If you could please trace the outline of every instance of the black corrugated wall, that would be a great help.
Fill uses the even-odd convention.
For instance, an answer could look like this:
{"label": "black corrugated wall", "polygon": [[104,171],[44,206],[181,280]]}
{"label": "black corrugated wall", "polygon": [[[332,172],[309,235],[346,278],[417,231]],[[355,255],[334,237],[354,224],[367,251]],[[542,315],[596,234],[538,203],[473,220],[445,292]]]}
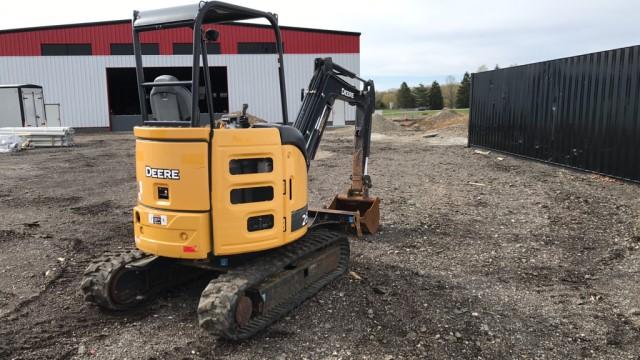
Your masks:
{"label": "black corrugated wall", "polygon": [[469,145],[483,147],[636,181],[640,180],[640,46],[625,48],[491,71],[473,74],[469,131]]}

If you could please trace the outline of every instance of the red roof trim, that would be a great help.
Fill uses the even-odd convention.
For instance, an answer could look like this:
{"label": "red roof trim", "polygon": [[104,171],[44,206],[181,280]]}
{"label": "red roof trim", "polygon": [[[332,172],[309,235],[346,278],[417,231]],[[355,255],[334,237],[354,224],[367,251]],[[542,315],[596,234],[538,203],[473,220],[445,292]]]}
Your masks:
{"label": "red roof trim", "polygon": [[[7,33],[34,31],[57,29],[65,29],[81,27],[120,24],[130,23],[131,19],[123,19],[119,20],[113,20],[66,24],[50,25],[31,27],[7,29],[0,29],[0,34]],[[339,34],[357,36],[361,36],[360,32],[345,31],[339,30],[334,30],[315,28],[311,28],[287,26],[280,26],[281,29],[288,30],[292,30],[308,32],[316,32],[334,34]],[[235,23],[226,25],[249,27],[254,27],[271,29],[270,25],[251,23]]]}
{"label": "red roof trim", "polygon": [[[40,56],[41,44],[70,43],[91,43],[93,55],[110,55],[110,44],[115,43],[131,43],[131,25],[129,20],[119,20],[106,22],[11,30],[0,31],[0,56]],[[285,27],[281,27],[283,40],[285,44],[285,53],[292,54],[325,53],[359,53],[359,33],[353,33]],[[237,54],[237,42],[274,42],[273,32],[267,25],[243,24],[218,24],[212,26],[221,32],[220,41],[222,54]],[[187,28],[176,28],[151,32],[141,33],[141,41],[158,43],[160,47],[160,55],[172,55],[172,43],[190,43],[192,39],[191,30]]]}

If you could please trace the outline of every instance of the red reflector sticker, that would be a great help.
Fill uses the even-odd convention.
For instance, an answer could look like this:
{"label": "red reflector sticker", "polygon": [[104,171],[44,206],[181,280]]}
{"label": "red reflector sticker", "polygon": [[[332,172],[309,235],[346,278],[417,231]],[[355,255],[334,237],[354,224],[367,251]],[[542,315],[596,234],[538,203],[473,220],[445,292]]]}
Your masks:
{"label": "red reflector sticker", "polygon": [[188,253],[192,253],[197,251],[197,250],[195,246],[183,246],[183,252]]}

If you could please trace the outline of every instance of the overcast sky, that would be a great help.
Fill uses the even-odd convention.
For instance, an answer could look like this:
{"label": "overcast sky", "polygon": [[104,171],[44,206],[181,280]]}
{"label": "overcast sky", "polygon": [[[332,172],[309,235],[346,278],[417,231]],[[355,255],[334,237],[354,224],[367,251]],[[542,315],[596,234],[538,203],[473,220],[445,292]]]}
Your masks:
{"label": "overcast sky", "polygon": [[[447,75],[453,75],[459,80],[465,71],[474,72],[482,63],[490,67],[522,64],[632,45],[640,44],[640,2],[632,0],[489,0],[483,1],[461,0],[426,0],[364,1],[324,0],[320,1],[286,0],[227,0],[238,4],[278,13],[281,25],[334,29],[361,32],[361,74],[374,80],[378,89],[397,87],[403,80],[414,86],[420,83],[430,84],[433,80],[443,81]],[[145,0],[75,1],[69,0],[25,1],[5,0],[0,13],[0,29],[129,18],[133,9],[147,9],[195,2],[195,0]]]}

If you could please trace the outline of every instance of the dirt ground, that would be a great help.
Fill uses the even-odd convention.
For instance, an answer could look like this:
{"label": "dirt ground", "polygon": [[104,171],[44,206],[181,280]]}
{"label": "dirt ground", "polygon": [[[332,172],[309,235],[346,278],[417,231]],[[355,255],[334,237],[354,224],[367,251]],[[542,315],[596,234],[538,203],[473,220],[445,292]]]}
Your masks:
{"label": "dirt ground", "polygon": [[[640,203],[637,185],[498,154],[481,155],[464,146],[464,127],[440,129],[437,138],[424,138],[420,132],[400,130],[375,135],[369,168],[374,186],[372,193],[382,197],[382,232],[352,242],[351,274],[336,281],[263,333],[247,342],[236,343],[214,340],[196,326],[197,298],[207,282],[206,278],[166,293],[137,310],[115,315],[84,304],[79,292],[80,276],[91,258],[108,249],[132,246],[131,210],[136,198],[133,162],[133,137],[125,134],[76,135],[78,147],[67,149],[38,149],[0,157],[0,359],[190,359],[219,358],[240,359],[391,358],[476,359],[534,358],[547,359],[594,358],[636,359],[640,353]],[[319,158],[312,166],[310,184],[312,205],[322,205],[347,186],[350,163],[351,128],[327,131]]]}

